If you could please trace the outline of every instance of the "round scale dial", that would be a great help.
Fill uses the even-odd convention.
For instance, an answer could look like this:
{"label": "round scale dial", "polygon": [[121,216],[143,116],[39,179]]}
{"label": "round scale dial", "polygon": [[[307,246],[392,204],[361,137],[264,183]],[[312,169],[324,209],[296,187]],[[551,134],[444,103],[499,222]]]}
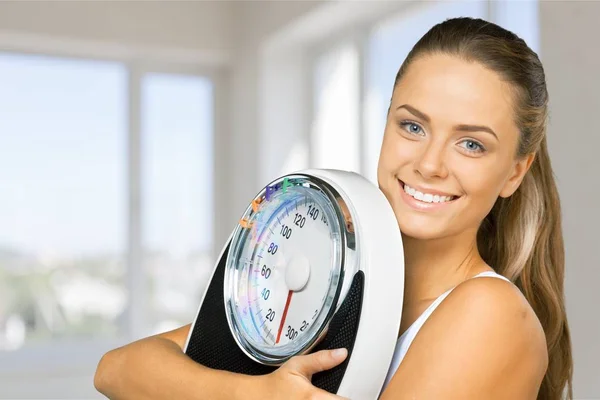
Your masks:
{"label": "round scale dial", "polygon": [[343,213],[334,191],[312,177],[298,176],[289,176],[272,183],[260,192],[246,211],[233,235],[227,261],[224,286],[227,318],[235,339],[244,352],[257,361],[265,364],[278,365],[294,355],[307,351],[322,337],[335,310],[343,283],[346,236]]}

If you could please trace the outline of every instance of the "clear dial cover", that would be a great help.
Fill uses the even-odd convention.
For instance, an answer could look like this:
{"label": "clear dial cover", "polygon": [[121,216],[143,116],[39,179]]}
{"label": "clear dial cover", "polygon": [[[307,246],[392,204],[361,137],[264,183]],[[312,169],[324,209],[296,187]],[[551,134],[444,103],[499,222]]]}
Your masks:
{"label": "clear dial cover", "polygon": [[340,228],[339,208],[329,192],[308,177],[297,176],[283,178],[270,184],[255,199],[246,211],[233,235],[227,261],[224,288],[227,318],[235,339],[246,354],[257,361],[265,364],[279,365],[295,354],[303,353],[312,347],[323,334],[336,306],[343,277],[343,237]]}

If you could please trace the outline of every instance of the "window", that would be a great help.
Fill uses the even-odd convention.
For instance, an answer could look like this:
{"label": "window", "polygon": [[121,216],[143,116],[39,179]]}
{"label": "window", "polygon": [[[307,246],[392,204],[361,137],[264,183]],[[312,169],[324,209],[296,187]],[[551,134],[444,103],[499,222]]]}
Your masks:
{"label": "window", "polygon": [[16,349],[28,343],[47,342],[57,338],[119,335],[123,326],[121,318],[126,306],[125,273],[127,188],[125,184],[127,129],[126,103],[127,70],[119,63],[67,60],[44,57],[1,54],[0,59],[0,232],[0,349]]}
{"label": "window", "polygon": [[538,0],[522,0],[518,1],[506,0],[490,2],[491,14],[494,18],[494,22],[518,35],[539,55],[540,48],[539,17],[539,4]]}
{"label": "window", "polygon": [[[133,71],[125,63],[84,60],[0,53],[0,252],[0,351],[70,343],[74,338],[80,343],[112,338],[126,341],[192,320],[212,268],[213,124],[213,88],[211,80],[202,76]],[[131,330],[132,315],[142,324]],[[131,159],[130,154],[139,154],[139,163]],[[140,254],[139,261],[131,254]]]}
{"label": "window", "polygon": [[201,77],[158,74],[147,74],[142,81],[142,176],[143,276],[149,277],[149,308],[143,312],[149,316],[148,324],[154,333],[174,328],[193,321],[204,287],[212,270],[211,250],[212,246],[212,188],[213,161],[212,148],[212,85],[210,81]]}

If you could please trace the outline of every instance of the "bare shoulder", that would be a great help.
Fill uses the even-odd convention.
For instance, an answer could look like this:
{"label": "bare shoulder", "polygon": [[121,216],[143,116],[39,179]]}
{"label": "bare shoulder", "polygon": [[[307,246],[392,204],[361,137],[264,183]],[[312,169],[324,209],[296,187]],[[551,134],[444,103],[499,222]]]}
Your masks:
{"label": "bare shoulder", "polygon": [[489,277],[480,277],[468,280],[456,287],[438,309],[439,313],[431,316],[432,325],[439,325],[449,319],[455,320],[462,323],[464,327],[468,327],[475,332],[488,328],[493,328],[493,337],[501,337],[501,333],[511,333],[512,338],[519,333],[527,341],[542,339],[545,349],[545,339],[542,327],[535,313],[524,296],[516,286],[501,279]]}
{"label": "bare shoulder", "polygon": [[455,288],[433,313],[417,335],[382,399],[425,398],[471,399],[478,398],[530,398],[535,399],[547,367],[547,356],[545,336],[541,325],[532,308],[516,286],[498,278],[479,277],[467,281]]}

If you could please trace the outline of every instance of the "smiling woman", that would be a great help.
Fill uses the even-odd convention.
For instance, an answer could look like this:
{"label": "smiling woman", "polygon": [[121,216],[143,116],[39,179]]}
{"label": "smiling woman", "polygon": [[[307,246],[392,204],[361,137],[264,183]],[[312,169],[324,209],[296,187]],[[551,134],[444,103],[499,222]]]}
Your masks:
{"label": "smiling woman", "polygon": [[[407,272],[405,303],[399,340],[382,399],[398,398],[407,395],[423,398],[526,398],[559,399],[566,387],[569,398],[572,367],[570,339],[563,298],[564,254],[558,195],[548,155],[545,135],[548,98],[543,68],[538,57],[520,38],[496,25],[479,19],[457,18],[436,25],[414,46],[397,74],[387,119],[378,167],[378,183],[393,208],[404,239]],[[514,286],[497,279],[470,279],[479,277],[494,277],[513,282]]]}
{"label": "smiling woman", "polygon": [[[391,206],[403,238],[405,274],[403,308],[397,346],[379,399],[561,399],[565,390],[570,398],[572,366],[569,329],[563,301],[564,257],[559,200],[546,145],[547,93],[544,70],[538,57],[522,39],[499,26],[480,19],[456,18],[437,24],[419,40],[401,66],[394,83],[378,164],[377,183]],[[234,399],[239,398],[342,399],[311,386],[312,375],[340,364],[348,354],[323,351],[294,357],[272,373],[260,376],[232,374],[194,364],[181,350],[189,331],[188,326],[108,352],[99,365],[95,380],[99,390],[111,397],[186,398]]]}

